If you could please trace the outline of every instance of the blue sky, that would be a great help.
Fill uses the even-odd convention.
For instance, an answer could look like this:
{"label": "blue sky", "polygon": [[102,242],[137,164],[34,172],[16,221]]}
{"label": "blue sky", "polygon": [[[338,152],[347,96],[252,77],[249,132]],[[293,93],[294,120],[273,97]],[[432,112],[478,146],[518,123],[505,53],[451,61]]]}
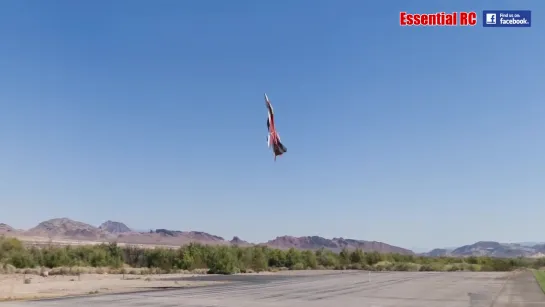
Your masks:
{"label": "blue sky", "polygon": [[[545,61],[543,1],[480,1],[387,1],[381,2],[308,0],[288,1],[204,1],[123,1],[5,1],[0,4],[0,204],[4,209],[1,222],[26,229],[45,219],[64,216],[98,225],[109,218],[139,229],[158,228],[205,231],[229,238],[236,235],[250,241],[264,241],[279,235],[314,235],[376,240],[406,247],[456,246],[482,240],[515,241],[542,241],[545,228],[545,98],[543,92]],[[399,12],[428,13],[487,9],[533,9],[533,27],[524,29],[465,27],[412,28],[399,26]],[[266,91],[275,108],[278,131],[289,151],[275,163],[266,143],[266,111],[262,96]]]}

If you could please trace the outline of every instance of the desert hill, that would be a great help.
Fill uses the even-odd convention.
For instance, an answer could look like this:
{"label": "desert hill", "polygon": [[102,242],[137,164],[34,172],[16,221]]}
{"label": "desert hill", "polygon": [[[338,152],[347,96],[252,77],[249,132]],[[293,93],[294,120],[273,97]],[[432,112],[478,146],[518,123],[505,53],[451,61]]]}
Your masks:
{"label": "desert hill", "polygon": [[545,244],[537,244],[530,246],[518,243],[503,243],[492,241],[480,241],[472,244],[450,249],[438,248],[422,254],[422,255],[434,257],[451,256],[458,257],[485,256],[501,258],[532,257],[530,258],[543,257],[545,254]]}
{"label": "desert hill", "polygon": [[351,249],[359,248],[365,251],[375,251],[383,253],[413,254],[414,253],[410,250],[380,242],[339,238],[327,239],[322,237],[316,236],[295,237],[289,236],[282,236],[267,242],[266,245],[282,249],[292,248],[305,249],[315,249],[326,248],[338,252],[344,248]]}
{"label": "desert hill", "polygon": [[11,226],[4,223],[0,223],[0,234],[11,233],[15,232],[16,230],[12,227]]}
{"label": "desert hill", "polygon": [[234,236],[232,240],[230,240],[230,243],[233,245],[237,245],[242,247],[244,246],[248,246],[252,245],[252,244],[239,238],[238,236]]}
{"label": "desert hill", "polygon": [[[25,231],[12,234],[27,241],[31,238],[48,238],[52,240],[69,240],[110,242],[115,241],[119,243],[132,244],[160,245],[179,246],[194,242],[203,244],[248,246],[253,244],[247,242],[236,236],[230,241],[218,236],[201,231],[186,231],[159,229],[142,232],[132,230],[124,223],[108,220],[97,227],[80,221],[76,221],[66,218],[57,218],[41,222],[37,226]],[[380,242],[338,238],[329,239],[316,236],[295,237],[291,236],[281,236],[262,244],[271,247],[285,249],[293,248],[314,250],[324,248],[338,251],[344,248],[352,249],[360,248],[366,251],[374,251],[388,253],[415,254],[410,250]],[[0,226],[0,234],[2,231],[2,226]]]}
{"label": "desert hill", "polygon": [[[38,238],[43,241],[52,240],[69,240],[101,242],[115,242],[128,244],[179,246],[194,242],[204,244],[249,246],[254,245],[236,236],[230,240],[202,231],[185,231],[162,229],[158,229],[147,231],[134,231],[122,222],[108,220],[97,227],[83,222],[73,220],[65,217],[47,220],[28,230],[20,230],[4,223],[0,223],[0,235],[14,236],[26,241],[33,241]],[[340,238],[329,239],[318,236],[309,236],[297,237],[284,235],[260,244],[275,248],[286,249],[293,248],[314,250],[323,248],[338,252],[344,248],[352,249],[359,248],[365,251],[374,251],[385,253],[415,254],[411,250],[381,242]],[[462,257],[479,256],[485,256],[505,258],[520,257],[545,257],[545,243],[501,243],[493,241],[480,241],[475,243],[455,248],[437,248],[419,255],[435,257],[450,256]]]}
{"label": "desert hill", "polygon": [[[0,235],[14,236],[26,241],[34,241],[38,239],[42,241],[53,240],[61,241],[66,240],[72,241],[111,242],[115,241],[119,243],[141,245],[151,245],[180,246],[194,242],[204,244],[249,246],[254,245],[236,236],[230,240],[202,231],[184,231],[164,229],[158,229],[147,231],[134,231],[122,222],[108,220],[97,227],[83,222],[73,220],[65,217],[47,220],[28,230],[18,230],[7,224],[0,222]],[[344,248],[352,249],[359,248],[365,251],[374,251],[386,253],[415,254],[411,250],[382,242],[339,238],[330,239],[317,236],[309,236],[297,237],[284,235],[260,244],[275,248],[286,249],[293,248],[314,250],[323,248],[338,252]],[[505,258],[520,257],[545,257],[545,244],[541,243],[532,244],[528,243],[501,243],[493,241],[480,241],[475,243],[455,248],[438,248],[418,255],[435,257],[450,256],[462,257],[479,256],[485,256]]]}
{"label": "desert hill", "polygon": [[111,238],[108,232],[86,223],[72,220],[68,218],[55,218],[40,223],[36,226],[24,232],[24,235],[38,237],[56,238],[80,240],[98,240]]}
{"label": "desert hill", "polygon": [[109,220],[100,225],[98,228],[102,230],[112,234],[116,234],[132,232],[132,231],[129,227],[124,224],[123,223]]}

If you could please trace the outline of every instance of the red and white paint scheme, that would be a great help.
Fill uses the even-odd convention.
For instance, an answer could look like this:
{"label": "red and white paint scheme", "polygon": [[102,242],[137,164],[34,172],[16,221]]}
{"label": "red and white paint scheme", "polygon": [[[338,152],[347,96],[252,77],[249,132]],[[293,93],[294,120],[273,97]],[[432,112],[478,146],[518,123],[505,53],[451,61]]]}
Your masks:
{"label": "red and white paint scheme", "polygon": [[280,137],[276,130],[274,118],[274,113],[273,108],[268,98],[267,94],[264,94],[266,105],[268,112],[267,124],[268,132],[267,141],[268,147],[273,149],[274,158],[275,162],[277,157],[283,154],[288,151],[285,146],[281,142]]}

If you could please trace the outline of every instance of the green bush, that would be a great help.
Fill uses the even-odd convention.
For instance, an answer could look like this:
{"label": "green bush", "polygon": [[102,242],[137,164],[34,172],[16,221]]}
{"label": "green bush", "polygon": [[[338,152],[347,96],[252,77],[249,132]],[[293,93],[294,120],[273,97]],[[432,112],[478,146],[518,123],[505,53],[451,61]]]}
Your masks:
{"label": "green bush", "polygon": [[338,253],[325,249],[303,251],[292,248],[288,250],[275,249],[263,246],[242,247],[234,246],[212,246],[193,243],[176,249],[163,248],[145,249],[132,246],[120,247],[116,243],[95,245],[58,247],[50,246],[44,248],[26,247],[19,239],[0,237],[0,273],[10,273],[17,269],[40,268],[56,269],[61,273],[66,271],[71,274],[85,267],[92,267],[94,272],[101,273],[106,267],[112,272],[120,272],[140,274],[178,272],[184,270],[195,270],[218,274],[229,274],[244,272],[278,271],[288,269],[294,270],[317,269],[340,269],[390,271],[506,271],[527,267],[539,268],[545,266],[545,259],[525,259],[521,258],[503,259],[488,257],[469,257],[465,258],[439,257],[435,258],[411,255],[385,254],[374,252],[366,252],[360,249],[352,250],[344,249]]}

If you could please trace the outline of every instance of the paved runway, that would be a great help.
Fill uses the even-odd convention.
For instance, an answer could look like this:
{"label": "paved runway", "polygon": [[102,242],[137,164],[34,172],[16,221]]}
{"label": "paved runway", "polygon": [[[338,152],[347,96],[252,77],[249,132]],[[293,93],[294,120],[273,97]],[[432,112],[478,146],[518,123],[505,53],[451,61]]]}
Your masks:
{"label": "paved runway", "polygon": [[209,307],[213,306],[224,307],[311,307],[465,307],[469,306],[480,307],[518,307],[545,307],[545,297],[529,272],[516,275],[511,273],[427,272],[404,273],[400,272],[377,273],[357,272],[338,272],[324,275],[311,275],[299,277],[283,276],[235,276],[233,283],[203,287],[140,293],[120,294],[40,301],[3,303],[0,307],[44,307],[51,306],[72,307],[77,306],[88,307]]}

